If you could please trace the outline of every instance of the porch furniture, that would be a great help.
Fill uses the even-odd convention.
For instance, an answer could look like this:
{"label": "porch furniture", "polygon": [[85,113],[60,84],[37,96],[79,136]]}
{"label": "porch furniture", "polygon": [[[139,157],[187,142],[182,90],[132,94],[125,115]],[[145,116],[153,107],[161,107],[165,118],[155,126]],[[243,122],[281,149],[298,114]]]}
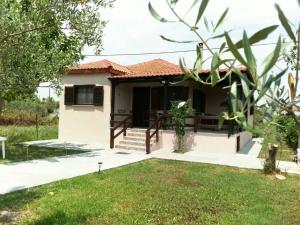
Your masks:
{"label": "porch furniture", "polygon": [[0,141],[2,144],[2,158],[5,159],[5,141],[8,139],[4,137],[0,137]]}

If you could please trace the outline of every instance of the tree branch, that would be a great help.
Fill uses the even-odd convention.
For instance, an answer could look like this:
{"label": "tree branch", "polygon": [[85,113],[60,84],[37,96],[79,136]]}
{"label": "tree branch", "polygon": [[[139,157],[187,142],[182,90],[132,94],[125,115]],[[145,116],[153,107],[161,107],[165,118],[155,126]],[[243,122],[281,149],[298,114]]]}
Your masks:
{"label": "tree branch", "polygon": [[32,32],[34,31],[44,29],[49,27],[47,26],[43,26],[41,27],[37,27],[30,29],[19,32],[13,33],[8,35],[0,40],[0,42],[3,42],[10,38],[21,35],[27,33]]}

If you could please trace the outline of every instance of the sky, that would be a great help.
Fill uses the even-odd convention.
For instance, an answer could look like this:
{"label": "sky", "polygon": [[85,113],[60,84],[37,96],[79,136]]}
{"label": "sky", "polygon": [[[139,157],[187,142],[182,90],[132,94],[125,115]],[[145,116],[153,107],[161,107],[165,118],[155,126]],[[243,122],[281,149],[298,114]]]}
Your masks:
{"label": "sky", "polygon": [[[116,0],[112,8],[102,10],[101,15],[102,19],[108,21],[107,25],[104,31],[102,55],[120,54],[125,53],[163,52],[168,51],[195,50],[195,43],[183,44],[173,43],[162,40],[160,34],[169,38],[179,40],[188,40],[199,41],[188,28],[178,23],[162,23],[154,19],[150,14],[148,8],[149,0]],[[226,8],[230,7],[225,21],[218,33],[221,33],[226,30],[232,30],[230,34],[233,40],[237,41],[241,39],[243,30],[246,30],[249,36],[262,28],[280,23],[274,5],[278,3],[293,25],[299,25],[300,9],[296,0],[253,0],[249,1],[241,0],[210,0],[204,15],[207,19],[215,23]],[[182,56],[190,67],[192,66],[195,59],[195,52],[189,52],[187,53],[163,54],[131,56],[89,56],[84,59],[82,63],[95,61],[105,59],[124,65],[129,65],[157,58],[161,58],[177,64]],[[164,0],[151,0],[150,2],[158,13],[165,18],[172,20],[174,17]],[[253,47],[254,54],[256,55],[258,62],[262,62],[265,57],[274,49],[275,45],[260,46]],[[288,37],[282,28],[279,28],[261,43],[275,43],[280,33],[288,42]],[[180,0],[177,4],[176,10],[179,14],[183,15],[190,6],[194,0]],[[199,5],[196,5],[186,18],[188,22],[193,23],[197,15]],[[40,88],[37,94],[41,97],[49,97],[49,88]],[[200,31],[204,38],[206,38],[212,35],[205,30],[204,23],[200,21]],[[85,55],[92,55],[96,53],[92,47],[87,47],[84,52]],[[221,40],[215,40],[209,44],[212,47],[218,47],[222,44]],[[50,90],[50,97],[58,98],[53,90]],[[204,57],[209,57],[208,51],[204,51]],[[284,67],[285,63],[278,63],[280,68]],[[209,68],[209,62],[203,66]]]}

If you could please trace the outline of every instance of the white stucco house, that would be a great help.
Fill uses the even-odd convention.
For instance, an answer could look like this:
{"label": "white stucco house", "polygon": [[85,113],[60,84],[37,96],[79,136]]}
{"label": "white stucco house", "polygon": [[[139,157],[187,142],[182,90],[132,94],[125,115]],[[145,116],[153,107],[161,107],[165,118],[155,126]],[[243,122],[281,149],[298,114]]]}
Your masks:
{"label": "white stucco house", "polygon": [[[193,115],[186,119],[187,132],[186,139],[186,149],[193,151],[233,154],[237,152],[252,138],[250,134],[241,130],[234,124],[226,123],[222,129],[218,129],[218,115],[228,107],[228,89],[223,89],[229,82],[225,80],[214,87],[203,86],[192,80],[188,80],[181,82],[183,74],[179,66],[161,59],[156,59],[149,61],[128,66],[124,66],[105,60],[93,62],[70,68],[68,74],[64,75],[62,82],[63,90],[60,99],[59,140],[64,141],[75,141],[85,143],[100,143],[115,148],[120,148],[142,150],[148,153],[157,149],[173,149],[176,143],[174,130],[171,119],[168,113],[171,101],[191,99],[191,106],[193,110]],[[248,119],[251,124],[253,120],[253,109],[248,108]],[[209,70],[201,70],[199,76],[209,76]],[[247,73],[247,68],[240,68],[241,72]],[[225,74],[227,70],[220,70],[220,75]],[[230,129],[231,135],[228,135]]]}

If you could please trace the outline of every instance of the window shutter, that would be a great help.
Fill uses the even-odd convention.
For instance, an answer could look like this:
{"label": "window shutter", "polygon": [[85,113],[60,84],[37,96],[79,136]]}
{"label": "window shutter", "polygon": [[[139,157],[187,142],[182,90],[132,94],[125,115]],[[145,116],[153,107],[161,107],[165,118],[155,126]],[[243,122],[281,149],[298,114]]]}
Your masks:
{"label": "window shutter", "polygon": [[95,106],[103,106],[104,93],[103,86],[95,86],[94,91],[94,95],[93,102]]}
{"label": "window shutter", "polygon": [[65,94],[64,98],[65,102],[65,105],[73,105],[74,103],[74,87],[65,87],[65,91],[64,95]]}

